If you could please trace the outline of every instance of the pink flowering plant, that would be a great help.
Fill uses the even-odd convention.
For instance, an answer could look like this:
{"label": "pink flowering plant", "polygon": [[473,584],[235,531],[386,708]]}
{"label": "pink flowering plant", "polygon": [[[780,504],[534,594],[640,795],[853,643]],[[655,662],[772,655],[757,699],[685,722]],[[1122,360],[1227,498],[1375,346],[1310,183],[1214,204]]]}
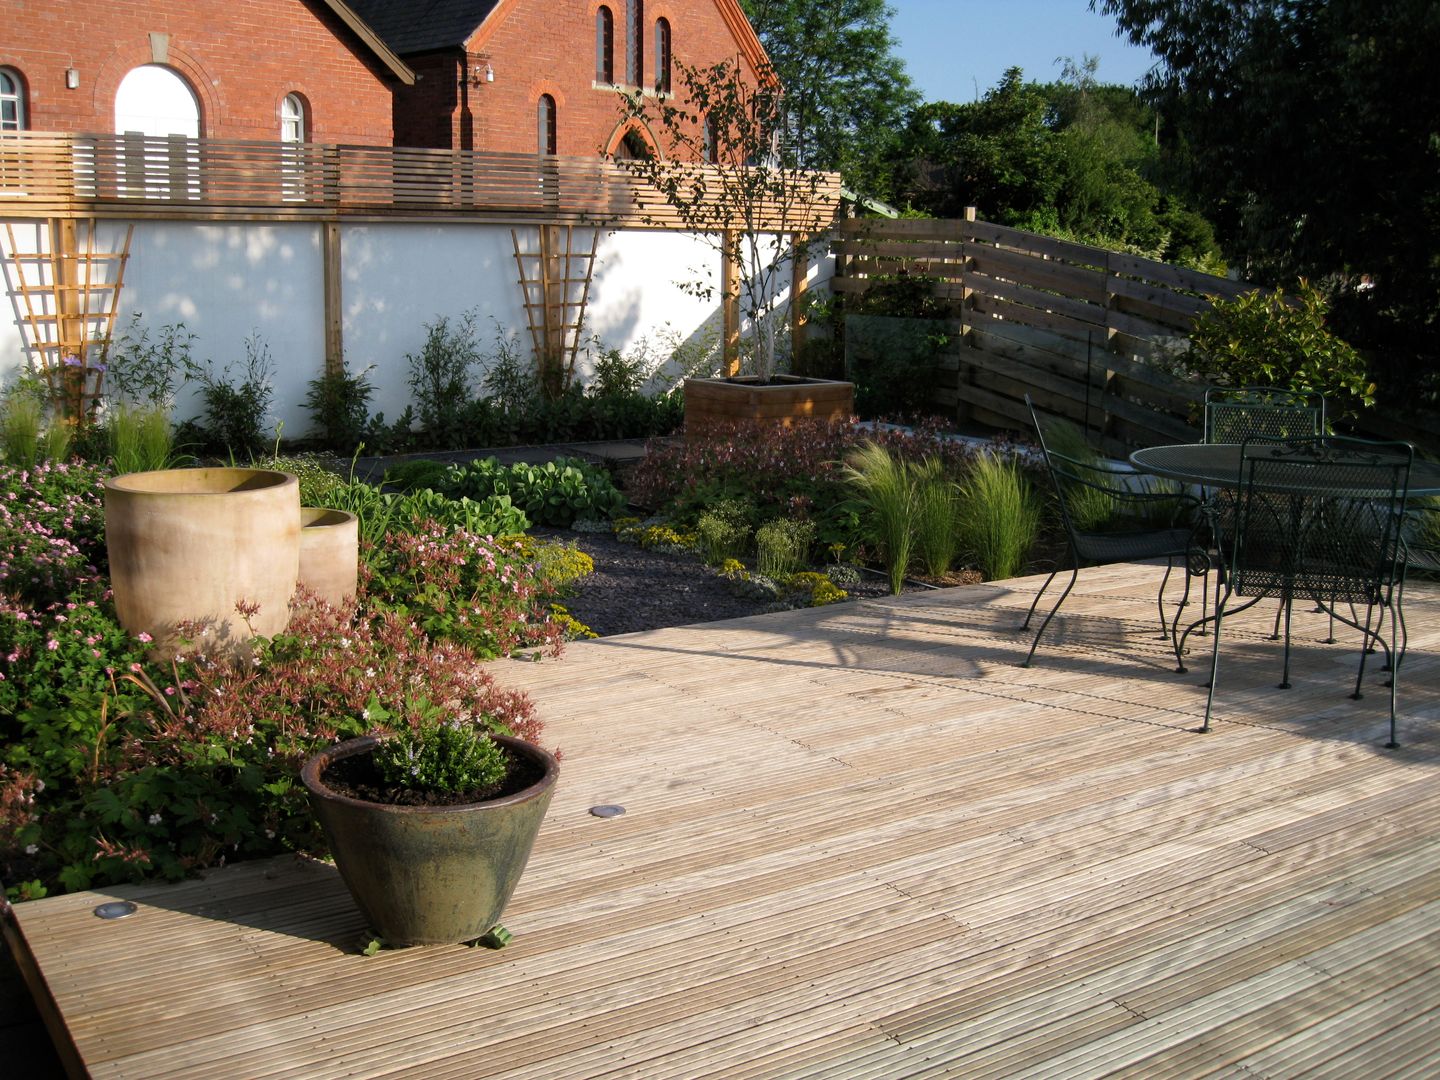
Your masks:
{"label": "pink flowering plant", "polygon": [[146,637],[132,637],[119,625],[104,574],[100,473],[85,467],[0,472],[6,563],[0,586],[0,874],[21,898],[153,877],[175,878],[228,860],[322,847],[297,778],[304,757],[338,740],[366,733],[412,730],[443,715],[483,730],[537,739],[541,731],[528,698],[496,687],[480,661],[524,649],[559,650],[562,628],[546,616],[552,592],[516,545],[421,521],[399,524],[365,551],[360,602],[345,611],[298,593],[288,629],[268,640],[257,639],[251,662],[237,666],[212,655],[204,629],[191,626],[183,652],[163,665],[148,658]]}

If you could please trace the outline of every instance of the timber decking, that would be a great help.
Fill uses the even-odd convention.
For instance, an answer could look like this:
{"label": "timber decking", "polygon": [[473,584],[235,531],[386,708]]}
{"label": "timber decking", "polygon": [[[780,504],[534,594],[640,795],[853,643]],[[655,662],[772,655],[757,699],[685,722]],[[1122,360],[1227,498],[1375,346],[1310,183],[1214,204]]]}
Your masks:
{"label": "timber decking", "polygon": [[[1440,590],[1416,585],[1407,600],[1412,639],[1401,682],[1401,750],[1385,751],[1386,697],[1378,677],[1365,700],[1350,701],[1355,644],[1321,645],[1322,619],[1297,611],[1294,690],[1275,689],[1280,661],[1267,610],[1227,622],[1214,734],[1192,734],[1204,708],[1204,657],[1178,676],[1153,625],[1153,566],[1087,570],[1029,670],[1016,667],[1028,641],[1014,629],[1040,578],[573,644],[561,661],[493,664],[498,679],[532,693],[564,758],[559,786],[529,869],[504,919],[516,940],[502,952],[454,947],[359,956],[345,950],[363,929],[332,869],[283,859],[235,866],[177,886],[121,888],[21,904],[16,915],[83,1060],[96,1077],[748,1077],[1433,1075],[1440,1064]],[[119,895],[141,903],[138,915],[108,924],[89,915],[93,904]],[[596,803],[623,803],[627,815],[604,821],[586,813]]]}

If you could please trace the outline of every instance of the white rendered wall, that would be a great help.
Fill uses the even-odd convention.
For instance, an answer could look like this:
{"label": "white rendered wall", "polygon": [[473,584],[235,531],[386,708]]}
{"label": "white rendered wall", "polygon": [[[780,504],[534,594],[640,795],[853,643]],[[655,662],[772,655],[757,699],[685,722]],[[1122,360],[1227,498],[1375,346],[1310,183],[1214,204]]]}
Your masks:
{"label": "white rendered wall", "polygon": [[[181,323],[194,335],[193,356],[220,372],[229,363],[233,381],[242,377],[246,339],[254,332],[268,346],[274,365],[273,423],[282,423],[286,438],[305,435],[311,420],[302,405],[308,382],[324,373],[322,228],[320,224],[217,224],[139,221],[135,227],[116,327],[117,338],[138,311],[153,340],[163,326]],[[354,373],[374,365],[368,376],[377,389],[370,407],[393,421],[409,401],[406,355],[422,349],[428,323],[474,311],[481,351],[491,352],[497,330],[515,338],[526,357],[532,350],[509,225],[400,223],[346,224],[341,228],[342,328],[347,368]],[[680,343],[719,340],[719,254],[702,237],[675,232],[601,230],[586,313],[586,337],[626,353],[644,339],[655,355]],[[7,384],[25,359],[20,300],[8,283],[4,305],[0,307],[0,379]],[[48,229],[19,221],[13,225],[18,248],[46,250]],[[100,223],[98,244],[115,249],[123,239],[124,223]],[[199,405],[193,390],[177,400],[176,419],[194,416]],[[812,288],[829,278],[834,264],[823,258],[809,271]],[[707,302],[680,286],[699,279],[714,287],[715,296]],[[522,246],[535,251],[536,229],[518,228]],[[577,366],[582,379],[591,375],[592,359],[583,351]],[[577,227],[573,244],[588,245],[592,232]]]}

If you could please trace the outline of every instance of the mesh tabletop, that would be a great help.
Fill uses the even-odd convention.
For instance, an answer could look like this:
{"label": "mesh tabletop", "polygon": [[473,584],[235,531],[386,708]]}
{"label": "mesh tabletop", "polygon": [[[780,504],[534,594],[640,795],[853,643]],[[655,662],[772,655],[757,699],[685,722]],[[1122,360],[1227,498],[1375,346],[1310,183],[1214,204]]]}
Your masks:
{"label": "mesh tabletop", "polygon": [[[1239,488],[1242,482],[1240,444],[1212,443],[1167,445],[1134,451],[1129,459],[1137,469],[1160,476],[1206,487]],[[1287,481],[1282,461],[1279,467],[1266,470],[1264,488],[1281,493],[1303,493],[1311,490],[1312,472],[1306,467],[1297,467],[1292,481]],[[1411,467],[1408,491],[1413,496],[1440,494],[1440,464],[1416,460]],[[1329,492],[1363,498],[1387,496],[1389,492],[1357,487],[1353,490]],[[1252,445],[1252,458],[1257,449]]]}

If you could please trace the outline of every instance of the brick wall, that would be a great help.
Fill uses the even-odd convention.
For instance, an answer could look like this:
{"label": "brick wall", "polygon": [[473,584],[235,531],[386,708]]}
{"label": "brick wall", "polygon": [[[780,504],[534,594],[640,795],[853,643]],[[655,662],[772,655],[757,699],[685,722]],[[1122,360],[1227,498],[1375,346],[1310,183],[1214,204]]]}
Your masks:
{"label": "brick wall", "polygon": [[[550,93],[557,105],[557,152],[562,155],[593,156],[613,149],[622,136],[617,88],[597,84],[595,26],[599,0],[523,0],[501,6],[467,45],[470,70],[482,72],[479,84],[459,87],[459,51],[440,57],[406,57],[424,76],[419,85],[396,96],[396,140],[398,144],[533,153],[537,148],[537,107],[540,94]],[[646,0],[644,7],[644,84],[652,94],[655,80],[654,23],[661,16],[670,22],[674,62],[700,67],[736,57],[740,49],[713,0]],[[622,81],[626,74],[626,0],[606,0],[614,18],[615,76]],[[494,72],[493,81],[483,81],[487,60]]]}
{"label": "brick wall", "polygon": [[[286,94],[297,93],[307,102],[312,141],[385,145],[392,141],[392,76],[321,2],[306,0],[54,0],[5,5],[0,65],[18,70],[27,86],[28,127],[37,131],[113,131],[115,94],[128,71],[153,61],[151,34],[168,34],[168,66],[185,78],[198,99],[203,137],[273,140],[278,138],[280,105]],[[67,90],[64,77],[68,67],[79,71],[80,87]]]}

